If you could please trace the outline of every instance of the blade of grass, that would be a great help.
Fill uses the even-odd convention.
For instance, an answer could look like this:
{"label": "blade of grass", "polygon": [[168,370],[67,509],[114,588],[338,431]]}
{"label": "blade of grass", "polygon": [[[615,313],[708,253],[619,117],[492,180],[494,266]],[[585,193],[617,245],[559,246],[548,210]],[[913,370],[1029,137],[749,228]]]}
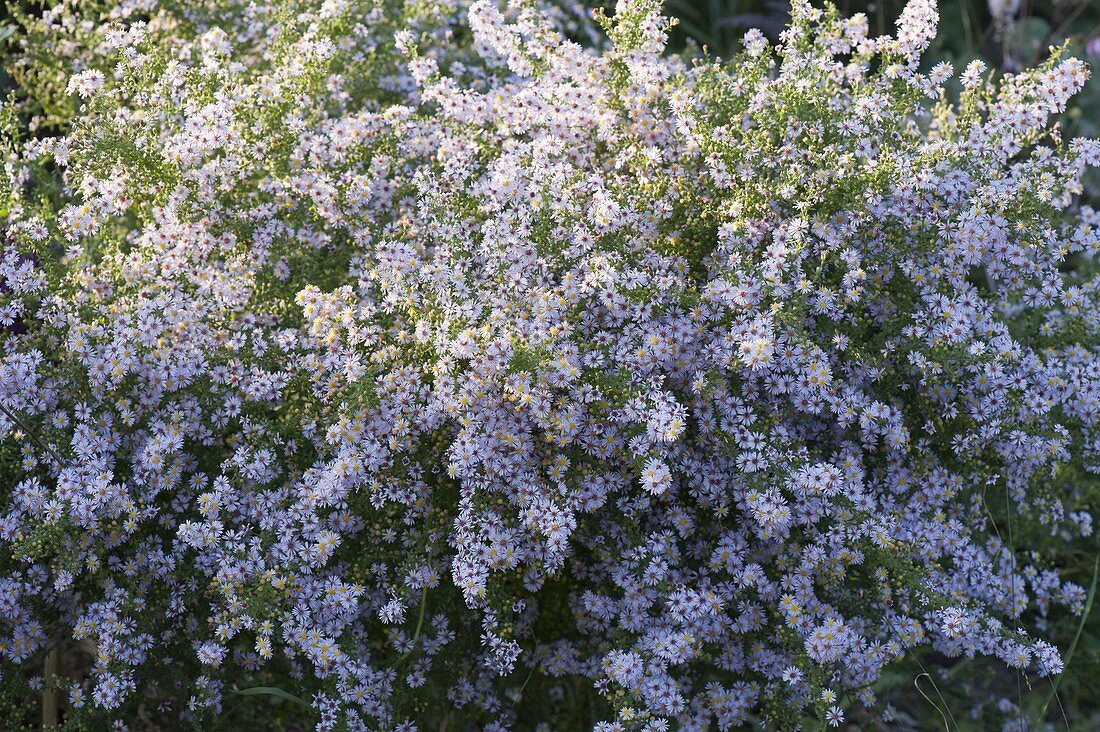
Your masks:
{"label": "blade of grass", "polygon": [[959,9],[964,29],[967,56],[972,56],[975,51],[975,39],[972,24],[971,9],[969,0],[965,0],[960,6]]}
{"label": "blade of grass", "polygon": [[[923,673],[914,678],[914,685],[921,694],[940,714],[943,719],[945,725],[945,729],[950,732],[952,727],[948,724],[948,717],[950,717],[950,722],[953,723],[956,731],[960,728],[952,713],[950,707],[932,676],[925,668],[919,658],[913,656]],[[936,693],[943,705],[943,710],[922,690],[919,684],[919,680],[922,676],[927,677]]]}
{"label": "blade of grass", "polygon": [[[919,682],[922,677],[926,677],[932,682],[934,690],[936,688],[935,683],[931,676],[926,672],[917,675],[914,679],[914,686],[921,695],[940,715],[944,723],[946,732],[950,732],[950,727],[948,723],[948,719],[944,712],[940,707],[920,686]],[[937,695],[939,695],[938,688]]]}
{"label": "blade of grass", "polygon": [[1062,671],[1052,683],[1051,691],[1042,708],[1040,719],[1044,718],[1047,710],[1051,702],[1055,697],[1061,681],[1068,669],[1090,613],[1095,597],[1098,579],[1100,575],[1100,555],[1094,562],[1094,568],[1091,582],[1080,622],[1073,639],[1066,653]]}
{"label": "blade of grass", "polygon": [[276,687],[252,687],[247,689],[235,690],[233,693],[244,696],[261,695],[267,695],[274,696],[287,701],[307,707],[312,706],[303,699],[295,695]]}

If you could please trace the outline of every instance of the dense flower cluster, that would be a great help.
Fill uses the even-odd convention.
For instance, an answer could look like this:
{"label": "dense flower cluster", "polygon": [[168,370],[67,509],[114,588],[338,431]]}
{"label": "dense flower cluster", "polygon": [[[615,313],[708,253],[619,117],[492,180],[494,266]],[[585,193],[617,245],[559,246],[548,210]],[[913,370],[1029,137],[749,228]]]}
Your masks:
{"label": "dense flower cluster", "polygon": [[1064,141],[1049,123],[1088,77],[1083,63],[1057,55],[1042,67],[990,83],[980,64],[962,70],[959,102],[947,102],[950,66],[920,67],[938,20],[932,0],[910,0],[892,37],[871,36],[868,21],[796,1],[779,47],[752,31],[733,62],[683,59],[663,52],[668,23],[653,0],[621,0],[601,39],[580,10],[531,2],[332,0],[321,3],[198,3],[183,12],[129,0],[95,23],[65,25],[64,4],[39,32],[88,36],[63,87],[76,111],[64,136],[9,137],[5,172],[7,233],[0,262],[0,651],[3,679],[41,686],[41,658],[62,647],[87,659],[79,678],[62,679],[73,719],[202,719],[221,712],[229,690],[244,678],[308,698],[320,729],[416,729],[440,703],[491,730],[511,728],[529,682],[561,705],[579,681],[607,703],[600,730],[728,729],[755,719],[790,728],[810,714],[832,726],[877,702],[872,686],[887,665],[926,645],[949,657],[985,655],[1040,678],[1062,671],[1059,650],[1021,627],[1062,608],[1081,613],[1086,593],[1012,538],[1029,527],[1068,541],[1093,531],[1081,487],[1100,467],[1100,214],[1076,203],[1085,167],[1100,165],[1097,141]]}

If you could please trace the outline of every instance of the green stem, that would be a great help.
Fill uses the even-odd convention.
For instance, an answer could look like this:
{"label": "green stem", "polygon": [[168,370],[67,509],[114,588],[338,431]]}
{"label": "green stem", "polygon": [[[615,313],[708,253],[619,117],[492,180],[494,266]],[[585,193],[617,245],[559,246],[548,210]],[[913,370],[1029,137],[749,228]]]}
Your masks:
{"label": "green stem", "polygon": [[422,589],[422,593],[417,622],[411,642],[409,650],[404,653],[398,660],[398,665],[404,662],[414,651],[416,643],[420,636],[424,620],[426,607],[426,600],[428,587],[426,583]]}
{"label": "green stem", "polygon": [[56,730],[58,723],[58,712],[56,686],[59,661],[59,654],[56,647],[50,649],[46,656],[43,677],[42,706],[42,730]]}
{"label": "green stem", "polygon": [[31,430],[26,427],[18,417],[0,403],[0,411],[5,415],[21,430],[35,442],[49,453],[59,465],[63,463],[62,459],[58,455],[51,447],[44,442]]}

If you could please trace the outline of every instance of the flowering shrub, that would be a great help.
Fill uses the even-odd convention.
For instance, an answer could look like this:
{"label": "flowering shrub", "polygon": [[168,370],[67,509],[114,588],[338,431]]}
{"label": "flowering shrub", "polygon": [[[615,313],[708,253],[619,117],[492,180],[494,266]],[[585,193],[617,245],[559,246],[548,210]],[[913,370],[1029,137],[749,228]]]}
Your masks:
{"label": "flowering shrub", "polygon": [[128,0],[94,17],[64,4],[25,38],[70,38],[62,83],[26,40],[20,66],[33,93],[21,108],[63,134],[22,136],[15,105],[6,107],[5,235],[0,291],[0,656],[7,700],[61,692],[65,728],[94,729],[118,719],[141,728],[210,727],[240,702],[275,727],[289,708],[229,694],[268,692],[307,705],[318,729],[430,729],[464,718],[489,731],[543,722],[574,729],[582,712],[602,730],[726,729],[759,721],[787,730],[814,718],[833,726],[881,706],[873,688],[886,666],[928,647],[947,658],[987,656],[1037,678],[1061,673],[1061,654],[1038,630],[1058,613],[1082,614],[1087,594],[1042,553],[1016,546],[1017,535],[1038,530],[1063,543],[1092,533],[1087,494],[1100,467],[1099,214],[1075,202],[1086,167],[1100,165],[1097,141],[1063,139],[1049,123],[1088,78],[1085,64],[1056,53],[1041,67],[992,82],[978,63],[963,69],[957,104],[943,94],[950,66],[919,70],[938,18],[932,0],[911,0],[893,37],[871,37],[866,20],[796,1],[779,47],[753,31],[729,64],[665,55],[667,23],[654,0],[622,0],[600,37],[578,8],[517,3],[373,0],[165,5]]}

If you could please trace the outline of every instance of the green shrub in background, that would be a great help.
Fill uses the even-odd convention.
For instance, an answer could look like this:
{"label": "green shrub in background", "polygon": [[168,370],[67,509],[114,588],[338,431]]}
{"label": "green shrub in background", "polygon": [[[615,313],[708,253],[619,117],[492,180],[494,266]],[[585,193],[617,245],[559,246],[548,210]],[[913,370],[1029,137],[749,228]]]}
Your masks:
{"label": "green shrub in background", "polygon": [[[1052,47],[1068,46],[1069,52],[1095,65],[1100,64],[1100,3],[1084,0],[955,0],[939,3],[941,21],[938,35],[924,59],[927,68],[941,61],[950,61],[958,68],[973,60],[983,60],[993,72],[1014,71],[1043,62]],[[890,678],[898,686],[911,685],[907,717],[911,727],[931,713],[931,725],[944,724],[949,728],[986,729],[991,722],[969,719],[965,713],[980,699],[1004,695],[1032,709],[1051,710],[1060,706],[1048,689],[1014,688],[1018,680],[1001,677],[990,668],[966,663],[955,666],[937,685],[937,677],[924,677],[925,669],[915,664]],[[667,5],[669,14],[684,19],[673,33],[673,44],[697,43],[726,58],[737,51],[745,24],[759,26],[773,39],[786,18],[787,4],[756,0],[734,0],[707,2],[674,0]],[[1070,710],[1074,729],[1092,729],[1100,723],[1094,715],[1100,695],[1100,613],[1092,613],[1065,641],[1075,650],[1072,668],[1059,683],[1059,695]],[[1100,74],[1093,74],[1062,119],[1065,136],[1100,136]],[[905,3],[898,0],[871,2],[848,0],[838,3],[843,14],[866,13],[876,31],[884,34]],[[1094,586],[1100,543],[1083,546],[1058,561],[1078,582]],[[1100,175],[1091,170],[1085,177],[1085,201],[1100,201]],[[1088,499],[1092,507],[1100,506],[1100,494]],[[1065,718],[1054,722],[1055,728],[1067,726]],[[1027,728],[1031,716],[1020,723]],[[950,715],[942,723],[940,714]]]}
{"label": "green shrub in background", "polygon": [[[972,60],[981,60],[992,70],[1013,71],[1038,64],[1049,56],[1050,49],[1068,44],[1068,52],[1093,64],[1100,63],[1100,4],[1094,0],[954,0],[939,3],[941,22],[939,32],[925,59],[928,66],[945,60],[960,68]],[[758,27],[774,40],[787,18],[787,3],[782,0],[672,0],[665,5],[668,13],[681,21],[672,34],[672,46],[681,48],[689,42],[705,46],[713,53],[727,58],[739,49],[741,37],[749,27]],[[1067,136],[1100,136],[1100,76],[1095,73],[1075,100],[1063,123]],[[905,3],[901,0],[846,0],[837,4],[844,15],[865,12],[875,33],[885,34]],[[1086,178],[1089,199],[1095,202],[1100,196],[1100,177],[1094,171]]]}

